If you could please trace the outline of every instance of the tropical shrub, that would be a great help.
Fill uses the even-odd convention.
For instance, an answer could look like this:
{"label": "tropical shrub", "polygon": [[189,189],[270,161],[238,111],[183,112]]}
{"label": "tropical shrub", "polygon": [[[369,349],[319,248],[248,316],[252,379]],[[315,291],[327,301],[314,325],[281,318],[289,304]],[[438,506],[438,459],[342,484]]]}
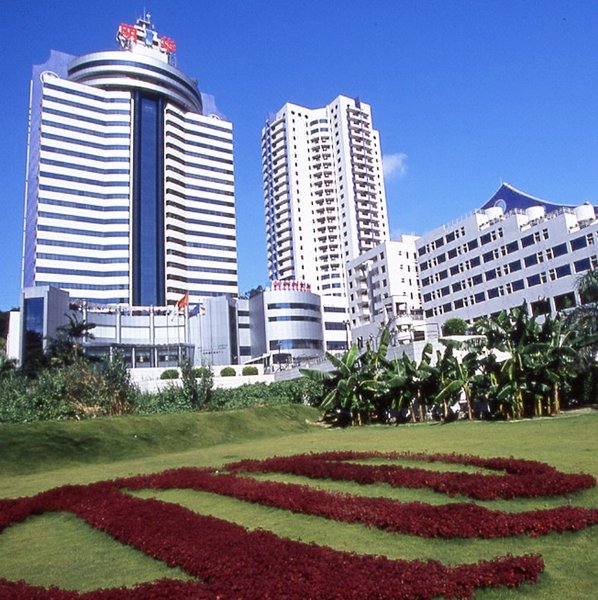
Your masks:
{"label": "tropical shrub", "polygon": [[449,318],[443,323],[442,328],[442,334],[446,336],[465,335],[467,332],[468,326],[466,321],[462,319],[458,318]]}
{"label": "tropical shrub", "polygon": [[258,375],[258,368],[255,366],[250,365],[248,366],[244,366],[242,370],[242,375],[245,376],[251,376]]}
{"label": "tropical shrub", "polygon": [[221,377],[231,377],[236,375],[236,372],[234,368],[229,366],[230,367],[225,367],[221,369],[220,374]]}
{"label": "tropical shrub", "polygon": [[178,379],[180,375],[178,369],[174,368],[169,368],[171,369],[166,369],[161,373],[160,378],[161,380],[165,380]]}

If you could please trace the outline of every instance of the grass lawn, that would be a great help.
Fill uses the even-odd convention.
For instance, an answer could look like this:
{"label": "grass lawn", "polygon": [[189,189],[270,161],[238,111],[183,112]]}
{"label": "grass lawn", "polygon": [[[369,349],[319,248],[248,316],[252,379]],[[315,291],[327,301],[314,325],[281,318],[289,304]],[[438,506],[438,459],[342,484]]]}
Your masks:
{"label": "grass lawn", "polygon": [[[522,422],[429,424],[330,430],[309,423],[318,417],[314,410],[298,406],[221,413],[173,415],[62,423],[0,426],[0,498],[25,496],[68,483],[84,483],[183,466],[217,466],[240,459],[332,450],[456,452],[484,456],[511,456],[544,461],[565,472],[586,472],[598,477],[598,413],[587,412]],[[515,590],[502,589],[476,592],[476,598],[593,598],[598,584],[598,528],[594,526],[576,533],[552,534],[536,538],[522,536],[489,540],[439,540],[387,533],[359,525],[342,523],[246,503],[218,495],[188,490],[141,491],[134,494],[154,497],[240,524],[249,529],[262,528],[292,539],[313,542],[336,549],[405,559],[430,558],[457,564],[507,554],[542,553],[547,567],[536,586],[527,585]],[[97,531],[65,512],[40,515],[6,529],[0,536],[0,577],[82,591],[125,585],[166,577],[185,578],[185,572],[169,567]],[[293,476],[261,475],[263,479],[296,482],[349,493],[439,504],[457,500],[426,490],[393,489],[386,485],[360,486],[349,482],[313,481]],[[567,503],[587,507],[598,507],[598,492],[595,488],[566,498],[481,502],[485,507],[516,511],[553,507]],[[436,463],[424,465],[429,469],[455,469]]]}

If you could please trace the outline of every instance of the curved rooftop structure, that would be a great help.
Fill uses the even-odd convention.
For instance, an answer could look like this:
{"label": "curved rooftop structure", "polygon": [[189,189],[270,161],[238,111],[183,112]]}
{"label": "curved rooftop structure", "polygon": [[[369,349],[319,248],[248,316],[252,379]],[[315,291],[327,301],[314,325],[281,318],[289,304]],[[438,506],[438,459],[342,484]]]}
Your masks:
{"label": "curved rooftop structure", "polygon": [[[564,208],[573,208],[585,203],[581,202],[577,205],[558,204],[535,197],[519,190],[507,183],[503,183],[500,187],[485,204],[480,207],[483,211],[494,207],[500,207],[504,213],[517,209],[524,210],[534,207],[543,207],[547,213]],[[594,208],[598,209],[598,205]]]}
{"label": "curved rooftop structure", "polygon": [[146,54],[118,51],[90,53],[75,59],[68,65],[68,78],[73,81],[100,88],[112,90],[122,89],[129,91],[133,90],[160,95],[190,111],[202,113],[202,100],[195,81],[170,64]]}

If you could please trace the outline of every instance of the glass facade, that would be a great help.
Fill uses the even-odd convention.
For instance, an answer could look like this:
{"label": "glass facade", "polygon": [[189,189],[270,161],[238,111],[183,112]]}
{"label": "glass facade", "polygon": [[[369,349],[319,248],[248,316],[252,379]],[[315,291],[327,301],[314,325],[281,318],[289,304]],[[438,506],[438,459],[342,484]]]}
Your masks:
{"label": "glass facade", "polygon": [[133,304],[145,306],[161,306],[166,304],[164,249],[164,189],[163,174],[164,170],[163,141],[163,121],[164,103],[162,98],[145,96],[137,91],[135,99],[134,170],[133,212]]}
{"label": "glass facade", "polygon": [[44,299],[40,297],[35,298],[25,298],[23,308],[24,313],[23,324],[23,364],[32,363],[41,358],[43,354],[44,322]]}

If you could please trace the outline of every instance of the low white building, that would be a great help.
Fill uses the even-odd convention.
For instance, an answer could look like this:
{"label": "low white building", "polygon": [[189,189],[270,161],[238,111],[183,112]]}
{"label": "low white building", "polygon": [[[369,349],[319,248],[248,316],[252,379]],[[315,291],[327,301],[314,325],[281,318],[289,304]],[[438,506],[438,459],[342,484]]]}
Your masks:
{"label": "low white building", "polygon": [[385,242],[368,251],[348,263],[347,270],[349,293],[349,318],[352,340],[361,345],[366,341],[376,339],[382,327],[386,326],[390,328],[393,345],[400,345],[427,338],[426,327],[421,306],[417,275],[416,246],[417,236],[402,235],[398,240]]}
{"label": "low white building", "polygon": [[528,303],[531,312],[537,315],[553,313],[581,304],[576,285],[578,278],[590,269],[598,267],[598,224],[595,207],[588,203],[571,206],[555,204],[528,195],[504,183],[481,208],[461,219],[428,232],[416,241],[418,263],[423,307],[427,320],[439,326],[449,318],[457,317],[469,321]]}

